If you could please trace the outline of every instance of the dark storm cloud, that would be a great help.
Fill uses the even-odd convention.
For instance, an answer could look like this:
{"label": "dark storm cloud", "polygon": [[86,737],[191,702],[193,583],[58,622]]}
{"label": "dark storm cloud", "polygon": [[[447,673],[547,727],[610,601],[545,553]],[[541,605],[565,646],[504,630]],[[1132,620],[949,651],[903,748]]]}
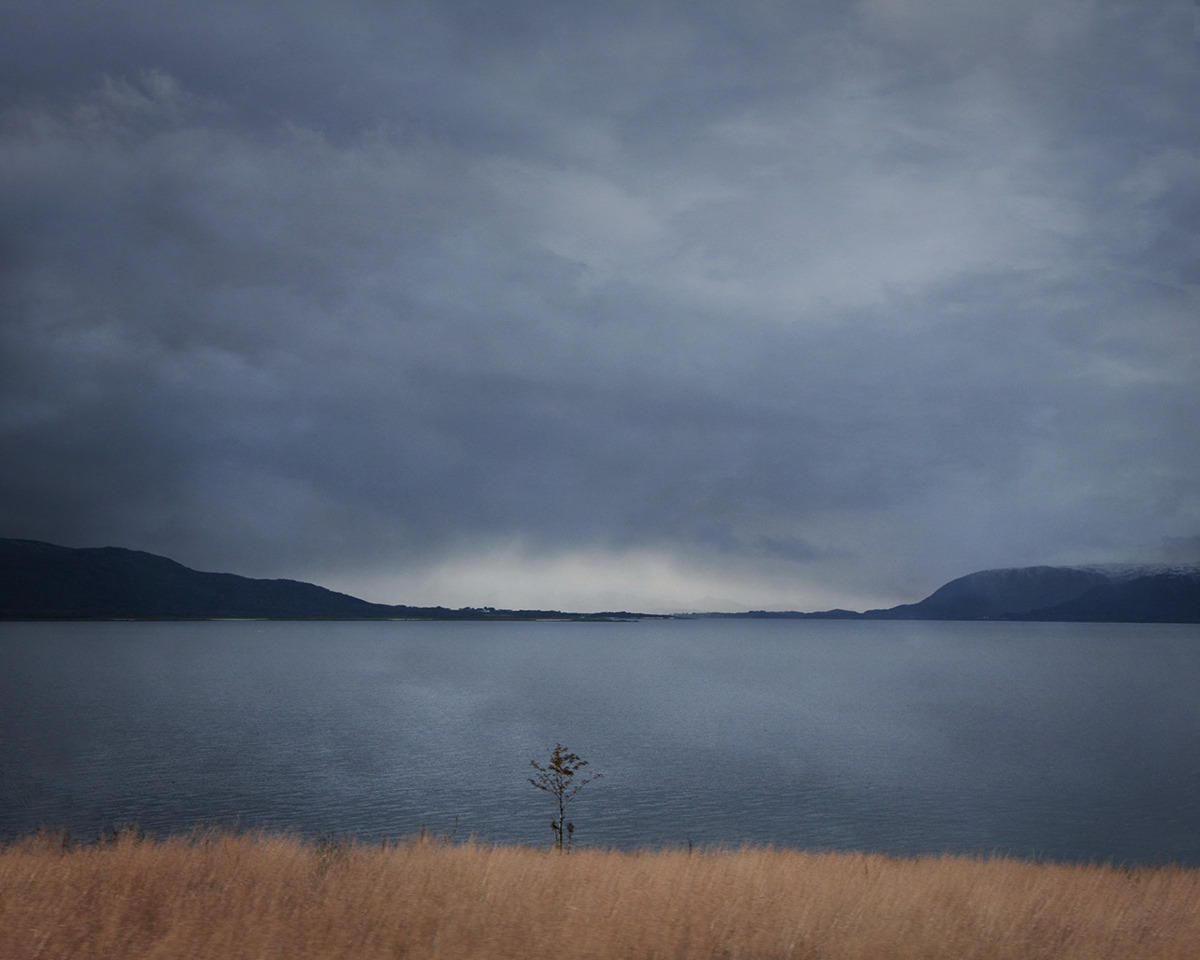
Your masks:
{"label": "dark storm cloud", "polygon": [[[853,4],[490,4],[430,0],[396,3],[17,4],[0,49],[4,109],[0,158],[0,525],[6,535],[157,550],[194,565],[261,575],[306,576],[412,601],[423,576],[496,567],[495,590],[522,564],[545,580],[544,603],[587,595],[553,580],[643,565],[665,578],[644,597],[686,603],[714,590],[784,606],[905,600],[975,566],[1178,556],[1197,533],[1197,312],[1200,65],[1189,4],[1063,0],[1001,4],[874,0]],[[508,602],[505,596],[438,596],[450,602]]]}

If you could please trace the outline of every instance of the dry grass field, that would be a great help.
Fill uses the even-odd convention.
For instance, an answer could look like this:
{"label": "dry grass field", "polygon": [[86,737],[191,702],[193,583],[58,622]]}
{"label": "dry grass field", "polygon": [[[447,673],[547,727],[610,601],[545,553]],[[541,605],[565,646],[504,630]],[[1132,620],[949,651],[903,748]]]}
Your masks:
{"label": "dry grass field", "polygon": [[213,834],[154,842],[126,834],[107,844],[68,847],[53,838],[28,839],[0,849],[0,958],[62,960],[192,960],[303,960],[307,958],[515,958],[534,960],[677,958],[854,958],[1126,960],[1200,957],[1200,871],[1169,868],[1137,870],[949,858],[912,859],[770,850],[623,853],[581,849],[566,855],[525,848],[420,840],[387,846],[307,844],[281,836]]}

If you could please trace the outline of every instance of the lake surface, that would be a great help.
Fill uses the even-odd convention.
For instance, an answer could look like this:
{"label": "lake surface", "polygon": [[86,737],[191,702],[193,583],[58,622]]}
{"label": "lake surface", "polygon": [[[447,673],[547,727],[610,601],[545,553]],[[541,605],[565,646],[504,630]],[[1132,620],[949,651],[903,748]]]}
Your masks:
{"label": "lake surface", "polygon": [[621,623],[292,623],[276,622],[0,624],[0,839],[50,825],[90,839],[109,826],[135,822],[152,834],[215,824],[378,839],[429,831],[498,842],[550,843],[551,800],[528,784],[531,757],[544,763],[556,740],[592,762],[585,772],[602,774],[569,807],[576,843],[626,848],[747,843],[911,854],[1000,853],[1057,860],[1200,864],[1200,627],[1153,625],[674,620]]}

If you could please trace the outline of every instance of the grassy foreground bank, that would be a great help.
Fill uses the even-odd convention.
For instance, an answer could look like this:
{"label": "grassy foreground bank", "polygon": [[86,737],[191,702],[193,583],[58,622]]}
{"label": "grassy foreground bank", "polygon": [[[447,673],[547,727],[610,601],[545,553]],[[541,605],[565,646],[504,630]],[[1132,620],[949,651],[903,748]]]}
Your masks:
{"label": "grassy foreground bank", "polygon": [[118,958],[300,960],[307,958],[482,958],[636,960],[643,958],[858,958],[1118,960],[1200,957],[1200,871],[1171,868],[1128,870],[1094,866],[1041,865],[1014,860],[924,859],[764,850],[634,853],[578,850],[566,856],[527,848],[415,841],[392,845],[313,845],[274,835],[216,834],[155,842],[126,835],[108,844],[64,849],[61,839],[31,838],[0,849],[0,956],[5,960]]}

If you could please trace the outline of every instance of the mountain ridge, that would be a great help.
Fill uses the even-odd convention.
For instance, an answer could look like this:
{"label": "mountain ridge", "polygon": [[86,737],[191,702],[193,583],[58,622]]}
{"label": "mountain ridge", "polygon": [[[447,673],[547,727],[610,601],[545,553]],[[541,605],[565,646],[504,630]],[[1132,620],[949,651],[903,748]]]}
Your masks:
{"label": "mountain ridge", "polygon": [[1200,623],[1200,564],[1109,564],[1099,565],[1009,567],[977,571],[949,581],[920,601],[860,612],[838,609],[809,613],[794,611],[752,611],[745,613],[709,614],[715,616],[742,618],[861,619],[878,620],[1003,620],[1014,621]]}
{"label": "mountain ridge", "polygon": [[164,556],[118,547],[70,548],[37,541],[0,538],[0,620],[86,620],[125,619],[140,620],[245,619],[536,619],[566,617],[573,619],[611,619],[632,616],[626,613],[564,614],[558,611],[504,610],[376,604],[306,582],[282,579],[262,579],[194,570]]}
{"label": "mountain ridge", "polygon": [[1200,565],[1125,564],[1117,565],[1043,566],[989,569],[951,580],[917,603],[864,612],[863,616],[876,619],[899,619],[966,620],[989,619],[1067,622],[1200,622]]}
{"label": "mountain ridge", "polygon": [[[310,583],[284,579],[254,579],[233,574],[196,571],[166,557],[119,547],[69,548],[38,541],[0,538],[0,620],[356,619],[548,619],[603,620],[663,617],[629,612],[567,613],[555,610],[508,610],[485,607],[448,608],[377,604]],[[952,579],[918,602],[860,612],[846,610],[680,614],[688,617],[907,620],[1005,620],[1087,622],[1159,622],[1200,623],[1200,565],[1111,564],[1105,565],[1012,567],[979,571]]]}

